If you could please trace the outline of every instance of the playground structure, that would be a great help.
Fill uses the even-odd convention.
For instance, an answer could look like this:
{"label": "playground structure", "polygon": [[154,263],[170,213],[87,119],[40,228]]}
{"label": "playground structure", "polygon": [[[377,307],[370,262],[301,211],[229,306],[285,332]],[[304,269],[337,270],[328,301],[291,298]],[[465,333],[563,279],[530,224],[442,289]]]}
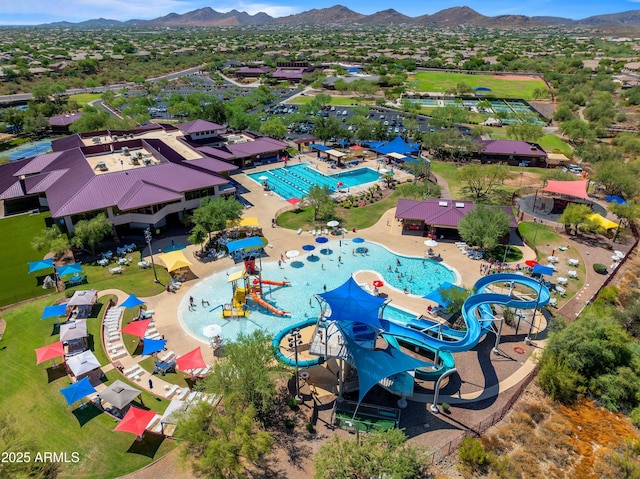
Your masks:
{"label": "playground structure", "polygon": [[[312,318],[282,330],[274,337],[273,343],[278,359],[291,366],[307,368],[335,359],[340,362],[339,383],[339,395],[346,384],[356,384],[352,389],[359,389],[359,404],[367,392],[376,384],[401,397],[398,406],[403,408],[413,393],[415,378],[434,381],[446,376],[455,366],[453,354],[472,350],[487,333],[493,332],[496,337],[494,352],[498,352],[503,322],[502,317],[497,317],[491,307],[495,305],[523,310],[534,310],[528,334],[534,329],[535,311],[549,303],[550,293],[543,280],[518,274],[502,273],[481,277],[474,286],[474,293],[465,300],[461,312],[467,329],[456,330],[441,322],[423,317],[404,323],[383,318],[383,311],[388,301],[365,292],[352,278],[338,288],[315,297],[328,305],[318,318]],[[317,358],[293,358],[289,349],[281,343],[293,330],[315,326],[307,353]],[[410,356],[401,350],[401,345],[408,346],[415,354]],[[508,292],[493,292],[493,288],[507,288]],[[528,290],[524,294],[515,288]],[[345,362],[352,367],[345,368]],[[358,374],[358,370],[367,372]]]}
{"label": "playground structure", "polygon": [[250,256],[244,260],[244,269],[229,276],[228,282],[232,283],[232,303],[225,304],[222,313],[224,318],[239,318],[249,316],[250,310],[247,305],[248,296],[258,305],[266,309],[273,314],[280,316],[290,316],[289,312],[280,309],[274,306],[263,299],[263,285],[277,286],[282,287],[291,285],[288,281],[277,281],[262,279],[261,272],[261,268],[257,267],[255,259]]}

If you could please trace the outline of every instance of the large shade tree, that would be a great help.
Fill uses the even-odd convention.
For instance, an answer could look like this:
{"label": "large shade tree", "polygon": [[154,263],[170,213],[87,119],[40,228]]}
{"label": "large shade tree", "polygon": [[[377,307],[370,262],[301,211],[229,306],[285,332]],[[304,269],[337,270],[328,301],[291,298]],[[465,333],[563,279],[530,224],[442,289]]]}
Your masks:
{"label": "large shade tree", "polygon": [[328,186],[313,185],[309,190],[308,194],[305,198],[305,201],[314,209],[314,221],[332,217],[335,211],[335,204],[330,196]]}
{"label": "large shade tree", "polygon": [[488,251],[494,248],[498,245],[500,238],[508,233],[510,220],[508,215],[498,207],[489,207],[479,204],[476,208],[468,212],[459,222],[458,229],[460,235],[464,241],[471,245],[480,247],[484,251]]}
{"label": "large shade tree", "polygon": [[112,232],[113,226],[107,218],[105,214],[102,213],[89,220],[81,220],[77,222],[71,242],[75,247],[80,248],[89,247],[92,253],[95,253],[95,247],[106,237]]}
{"label": "large shade tree", "polygon": [[509,171],[508,166],[501,164],[484,165],[474,164],[470,164],[460,169],[458,173],[460,180],[464,183],[465,187],[471,194],[476,201],[489,195],[508,177]]}
{"label": "large shade tree", "polygon": [[199,232],[206,231],[208,235],[213,232],[222,230],[227,227],[227,221],[235,221],[240,218],[243,208],[242,204],[233,198],[226,199],[221,198],[206,198],[202,200],[199,207],[193,211],[192,221]]}

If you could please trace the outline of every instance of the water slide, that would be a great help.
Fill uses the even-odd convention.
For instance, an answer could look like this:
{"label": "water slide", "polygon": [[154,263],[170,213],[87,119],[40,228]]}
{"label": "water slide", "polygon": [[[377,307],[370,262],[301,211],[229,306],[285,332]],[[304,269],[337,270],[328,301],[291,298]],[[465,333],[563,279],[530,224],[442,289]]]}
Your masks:
{"label": "water slide", "polygon": [[291,313],[279,309],[270,304],[259,297],[257,293],[254,290],[251,294],[252,299],[258,304],[265,308],[274,314],[281,316],[289,316]]}
{"label": "water slide", "polygon": [[[415,320],[405,325],[390,321],[385,322],[386,333],[392,335],[416,341],[431,349],[453,353],[468,351],[477,345],[479,341],[489,329],[493,320],[493,314],[490,305],[495,304],[504,305],[520,309],[532,309],[536,307],[536,302],[539,307],[547,305],[550,298],[549,289],[534,278],[510,273],[500,273],[486,276],[478,280],[475,285],[476,293],[467,298],[462,308],[462,315],[467,327],[466,331],[457,331],[436,322],[423,319],[419,321]],[[506,283],[518,284],[531,288],[533,292],[541,294],[539,299],[516,299],[504,294],[486,293],[485,290],[492,285]]]}
{"label": "water slide", "polygon": [[288,281],[279,281],[263,279],[261,281],[262,284],[280,286],[290,286],[290,282]]}
{"label": "water slide", "polygon": [[[303,329],[307,327],[314,326],[317,322],[317,318],[309,318],[290,327],[280,330],[274,337],[272,344],[277,359],[288,366],[295,367],[295,358],[293,354],[289,358],[282,353],[281,343],[285,336],[295,329]],[[320,364],[320,357],[310,359],[299,359],[297,367],[306,368]]]}

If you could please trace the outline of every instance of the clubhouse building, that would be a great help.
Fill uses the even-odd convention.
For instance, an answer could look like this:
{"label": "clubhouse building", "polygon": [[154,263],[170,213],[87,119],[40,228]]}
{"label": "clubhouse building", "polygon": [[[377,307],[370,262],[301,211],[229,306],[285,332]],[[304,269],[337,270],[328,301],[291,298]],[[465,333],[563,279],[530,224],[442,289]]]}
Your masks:
{"label": "clubhouse building", "polygon": [[283,155],[287,144],[281,141],[247,132],[229,132],[222,126],[202,119],[176,125],[151,124],[129,131],[102,131],[72,135],[52,141],[52,152],[0,166],[0,197],[2,212],[5,216],[36,209],[49,210],[55,223],[71,233],[78,220],[90,218],[104,212],[113,225],[116,233],[120,230],[164,227],[168,223],[180,221],[184,215],[199,206],[201,199],[235,195],[236,190],[229,174],[239,168],[276,160]]}

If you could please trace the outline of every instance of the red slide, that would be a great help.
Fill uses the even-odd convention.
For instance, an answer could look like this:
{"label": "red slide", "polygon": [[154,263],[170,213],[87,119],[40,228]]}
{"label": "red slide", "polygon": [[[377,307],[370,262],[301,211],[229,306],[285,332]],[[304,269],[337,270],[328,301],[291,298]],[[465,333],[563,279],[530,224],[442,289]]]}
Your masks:
{"label": "red slide", "polygon": [[276,281],[272,280],[262,279],[262,284],[272,285],[281,286],[290,286],[290,282],[286,281]]}
{"label": "red slide", "polygon": [[268,303],[258,296],[258,295],[255,291],[250,295],[255,302],[264,307],[271,312],[277,315],[282,316],[289,316],[291,313],[276,308],[272,305]]}

